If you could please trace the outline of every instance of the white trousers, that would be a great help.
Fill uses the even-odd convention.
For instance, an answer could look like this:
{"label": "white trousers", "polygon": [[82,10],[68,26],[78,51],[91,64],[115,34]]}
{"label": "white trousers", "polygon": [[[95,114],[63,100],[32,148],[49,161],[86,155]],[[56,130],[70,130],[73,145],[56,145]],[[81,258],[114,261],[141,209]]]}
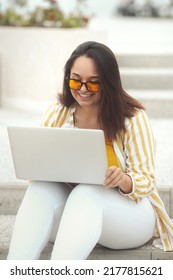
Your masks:
{"label": "white trousers", "polygon": [[97,243],[112,249],[125,249],[137,247],[143,245],[152,237],[155,225],[155,216],[154,211],[148,199],[144,198],[139,204],[120,194],[117,189],[106,189],[102,186],[80,184],[72,190],[63,183],[41,182],[33,182],[28,188],[17,215],[13,231],[9,252],[7,259],[12,260],[29,260],[39,259],[41,253],[48,241],[55,242],[51,258],[53,260],[82,260],[87,258]]}

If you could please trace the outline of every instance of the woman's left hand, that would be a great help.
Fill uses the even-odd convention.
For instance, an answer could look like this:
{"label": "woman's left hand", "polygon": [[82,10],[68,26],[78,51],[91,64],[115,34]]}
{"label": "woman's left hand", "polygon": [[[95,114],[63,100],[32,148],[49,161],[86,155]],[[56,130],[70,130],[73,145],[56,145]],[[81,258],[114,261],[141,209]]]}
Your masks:
{"label": "woman's left hand", "polygon": [[117,187],[121,185],[123,180],[124,174],[121,169],[115,166],[110,166],[107,170],[105,176],[104,186],[107,188],[112,188]]}
{"label": "woman's left hand", "polygon": [[130,193],[132,190],[132,181],[130,177],[121,170],[121,168],[114,166],[110,166],[107,170],[105,176],[104,186],[107,188],[114,188],[118,187],[125,193]]}

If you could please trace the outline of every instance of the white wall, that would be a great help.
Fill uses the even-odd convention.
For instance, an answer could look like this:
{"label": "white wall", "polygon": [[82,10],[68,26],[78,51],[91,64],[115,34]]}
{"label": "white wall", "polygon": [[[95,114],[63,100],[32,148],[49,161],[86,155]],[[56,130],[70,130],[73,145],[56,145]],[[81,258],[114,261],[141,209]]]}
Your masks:
{"label": "white wall", "polygon": [[64,65],[69,56],[76,46],[81,43],[88,40],[93,40],[106,43],[106,33],[102,31],[97,31],[85,29],[57,29],[35,28],[24,28],[4,27],[0,27],[0,92],[1,106],[16,107],[14,108],[34,109],[34,107],[40,106],[56,98],[56,93],[61,91],[62,87],[63,71]]}

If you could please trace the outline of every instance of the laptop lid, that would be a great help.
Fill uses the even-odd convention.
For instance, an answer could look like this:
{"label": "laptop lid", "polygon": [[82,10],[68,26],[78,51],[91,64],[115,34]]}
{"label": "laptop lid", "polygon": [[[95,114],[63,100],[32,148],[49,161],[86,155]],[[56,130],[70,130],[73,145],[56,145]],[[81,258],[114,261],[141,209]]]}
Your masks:
{"label": "laptop lid", "polygon": [[18,179],[35,180],[45,181],[78,183],[99,184],[103,184],[107,167],[107,161],[104,134],[102,130],[79,129],[69,128],[32,127],[22,127],[10,126],[7,127],[11,149],[15,172]]}

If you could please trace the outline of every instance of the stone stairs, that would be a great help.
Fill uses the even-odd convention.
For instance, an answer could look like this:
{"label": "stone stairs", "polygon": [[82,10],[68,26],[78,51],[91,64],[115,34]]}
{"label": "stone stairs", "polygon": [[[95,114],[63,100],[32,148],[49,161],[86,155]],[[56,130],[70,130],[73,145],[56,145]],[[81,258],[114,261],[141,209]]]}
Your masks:
{"label": "stone stairs", "polygon": [[120,54],[116,55],[118,63],[120,67],[120,71],[122,79],[122,83],[125,90],[130,94],[141,101],[144,105],[150,117],[171,118],[173,117],[173,54],[160,54]]}
{"label": "stone stairs", "polygon": [[[1,183],[0,186],[0,237],[1,235],[0,244],[0,260],[6,259],[7,255],[13,227],[16,215],[17,212],[27,188],[27,183],[15,182],[17,183]],[[111,250],[98,245],[95,248],[88,258],[88,259],[93,260],[105,259],[114,260],[122,259],[127,260],[134,260],[139,259],[148,260],[155,259],[168,260],[173,259],[173,252],[165,252],[152,246],[152,241],[143,246],[142,247],[128,250]],[[159,187],[159,191],[160,195],[166,206],[167,211],[172,218],[173,216],[173,190],[171,187],[167,187]],[[45,260],[50,259],[51,252],[54,244],[49,243],[45,248],[42,253],[40,259]]]}

